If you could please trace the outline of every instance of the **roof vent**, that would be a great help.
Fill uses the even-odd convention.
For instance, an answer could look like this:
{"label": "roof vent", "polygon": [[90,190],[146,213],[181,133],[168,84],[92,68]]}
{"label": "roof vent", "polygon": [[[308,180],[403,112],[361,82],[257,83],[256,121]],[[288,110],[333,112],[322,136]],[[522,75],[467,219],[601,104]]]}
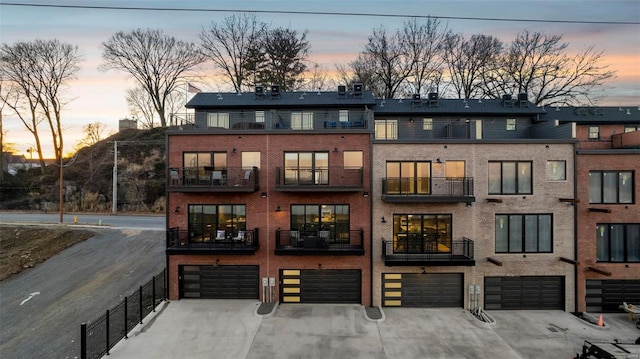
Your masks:
{"label": "roof vent", "polygon": [[362,98],[363,85],[361,83],[357,83],[353,85],[353,89],[354,97],[357,98]]}
{"label": "roof vent", "polygon": [[513,103],[512,96],[509,94],[504,94],[502,97],[503,106],[506,107],[513,107]]}
{"label": "roof vent", "polygon": [[280,96],[280,85],[271,85],[271,97],[274,98],[279,98]]}
{"label": "roof vent", "polygon": [[428,94],[428,99],[429,107],[438,107],[438,93],[436,92],[432,92]]}
{"label": "roof vent", "polygon": [[518,106],[521,107],[529,107],[529,104],[528,97],[527,93],[519,93],[518,96]]}
{"label": "roof vent", "polygon": [[412,105],[415,106],[420,106],[422,105],[422,101],[420,96],[421,95],[417,93],[412,95]]}
{"label": "roof vent", "polygon": [[339,98],[345,98],[346,96],[346,86],[342,85],[339,85],[337,88],[337,93]]}

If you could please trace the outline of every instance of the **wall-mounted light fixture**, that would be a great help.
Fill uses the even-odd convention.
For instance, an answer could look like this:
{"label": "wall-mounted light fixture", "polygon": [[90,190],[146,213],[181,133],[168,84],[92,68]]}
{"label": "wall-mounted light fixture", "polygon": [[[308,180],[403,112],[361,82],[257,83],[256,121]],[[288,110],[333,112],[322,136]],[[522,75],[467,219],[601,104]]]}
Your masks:
{"label": "wall-mounted light fixture", "polygon": [[318,265],[318,266],[317,270],[320,271],[322,271],[322,266],[320,262]]}
{"label": "wall-mounted light fixture", "polygon": [[215,263],[213,265],[214,268],[217,268],[219,265],[219,259],[216,259]]}
{"label": "wall-mounted light fixture", "polygon": [[472,202],[466,202],[466,206],[469,207],[473,206],[472,205]]}
{"label": "wall-mounted light fixture", "polygon": [[281,208],[280,205],[278,205],[275,211],[276,212],[281,212]]}
{"label": "wall-mounted light fixture", "polygon": [[443,163],[441,159],[439,158],[437,158],[436,161],[436,163],[441,164]]}
{"label": "wall-mounted light fixture", "polygon": [[363,197],[367,198],[368,196],[369,198],[369,192],[365,191],[364,193],[363,191]]}
{"label": "wall-mounted light fixture", "polygon": [[176,206],[174,210],[174,212],[178,213],[180,210],[180,206]]}
{"label": "wall-mounted light fixture", "polygon": [[409,123],[414,123],[414,119],[412,118],[410,118],[409,121]]}
{"label": "wall-mounted light fixture", "polygon": [[337,147],[335,148],[334,148],[333,152],[336,153],[340,152],[339,151]]}
{"label": "wall-mounted light fixture", "polygon": [[261,195],[262,198],[266,198],[267,196],[267,192],[262,192]]}
{"label": "wall-mounted light fixture", "polygon": [[422,274],[427,274],[426,269],[425,271],[425,267],[420,268],[422,269],[421,275]]}
{"label": "wall-mounted light fixture", "polygon": [[381,218],[381,223],[387,223],[387,222],[384,216],[382,217]]}
{"label": "wall-mounted light fixture", "polygon": [[237,151],[235,147],[232,149],[232,153],[236,153]]}

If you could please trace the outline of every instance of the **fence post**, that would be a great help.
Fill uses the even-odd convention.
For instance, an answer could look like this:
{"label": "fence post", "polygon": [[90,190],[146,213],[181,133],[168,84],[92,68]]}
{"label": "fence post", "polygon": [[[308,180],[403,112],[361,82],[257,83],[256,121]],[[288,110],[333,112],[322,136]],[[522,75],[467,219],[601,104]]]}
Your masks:
{"label": "fence post", "polygon": [[80,342],[81,348],[81,353],[80,358],[82,359],[86,359],[87,357],[87,347],[86,328],[87,327],[86,323],[82,323],[81,326],[81,344]]}
{"label": "fence post", "polygon": [[155,312],[155,308],[156,302],[155,304],[156,295],[156,291],[155,287],[156,279],[155,281],[156,277],[154,275],[152,278],[152,311]]}
{"label": "fence post", "polygon": [[106,310],[106,355],[110,355],[109,351],[110,347],[109,339],[110,335],[109,331],[110,327],[109,320],[109,310]]}
{"label": "fence post", "polygon": [[142,286],[140,286],[139,289],[139,310],[140,320],[140,324],[143,324],[143,293]]}
{"label": "fence post", "polygon": [[125,333],[124,338],[127,339],[128,339],[128,299],[126,295],[124,298],[124,327]]}

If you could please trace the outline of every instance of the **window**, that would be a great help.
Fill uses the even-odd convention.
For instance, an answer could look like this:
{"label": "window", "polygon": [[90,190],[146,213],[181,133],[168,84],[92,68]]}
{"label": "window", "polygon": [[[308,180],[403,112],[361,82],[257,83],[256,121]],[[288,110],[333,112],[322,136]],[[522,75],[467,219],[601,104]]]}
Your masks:
{"label": "window", "polygon": [[640,262],[640,224],[598,224],[596,227],[596,258],[597,262]]}
{"label": "window", "polygon": [[552,214],[497,214],[495,217],[495,253],[552,253]]}
{"label": "window", "polygon": [[509,131],[516,131],[516,119],[507,119],[506,122],[506,130]]}
{"label": "window", "polygon": [[397,120],[375,120],[374,123],[375,139],[384,140],[394,140],[398,138],[397,129]]}
{"label": "window", "polygon": [[453,161],[447,160],[445,164],[445,177],[448,179],[459,179],[465,177],[465,161]]}
{"label": "window", "polygon": [[238,231],[246,231],[246,205],[218,205],[214,204],[206,205],[197,204],[199,205],[189,204],[189,213],[188,223],[189,233],[189,238],[191,241],[208,240],[214,240],[217,236],[217,231],[225,231],[225,237],[230,237],[237,236]]}
{"label": "window", "polygon": [[452,216],[449,214],[395,214],[393,218],[394,244],[394,253],[450,253],[452,246]]}
{"label": "window", "polygon": [[314,128],[313,123],[314,117],[312,112],[291,112],[291,128],[295,130],[310,130]]}
{"label": "window", "polygon": [[423,118],[423,130],[428,131],[434,130],[433,129],[433,119],[431,118]]}
{"label": "window", "polygon": [[339,121],[342,122],[348,122],[349,120],[349,110],[339,110]]}
{"label": "window", "polygon": [[335,242],[343,240],[348,242],[350,225],[349,220],[349,205],[323,204],[306,204],[304,205],[291,205],[291,230],[297,230],[303,235],[310,235],[317,236],[319,231],[329,231],[329,242]]}
{"label": "window", "polygon": [[383,192],[386,194],[430,194],[431,166],[431,162],[399,162],[389,161],[386,165],[386,175]]}
{"label": "window", "polygon": [[548,160],[547,162],[546,169],[547,181],[566,181],[566,161],[562,160]]}
{"label": "window", "polygon": [[254,167],[260,168],[260,164],[261,156],[260,152],[250,152],[246,151],[248,152],[242,152],[242,168],[247,169],[251,169]]}
{"label": "window", "polygon": [[329,175],[328,152],[289,152],[285,154],[284,164],[285,162],[285,185],[289,184],[300,185],[325,185],[329,184]]}
{"label": "window", "polygon": [[634,203],[634,171],[589,171],[589,203],[612,203],[627,204]]}
{"label": "window", "polygon": [[528,161],[489,161],[489,177],[488,182],[489,186],[488,191],[489,194],[532,194],[532,162]]}
{"label": "window", "polygon": [[255,113],[255,122],[258,123],[264,123],[265,121],[265,112],[262,110],[256,110]]}
{"label": "window", "polygon": [[344,151],[343,154],[344,169],[363,169],[363,151]]}
{"label": "window", "polygon": [[636,126],[632,125],[625,125],[624,128],[624,133],[632,132],[640,130],[640,125]]}
{"label": "window", "polygon": [[185,183],[210,182],[211,171],[222,171],[224,176],[226,176],[227,164],[227,154],[222,152],[184,152],[183,157]]}
{"label": "window", "polygon": [[588,129],[588,139],[591,140],[599,140],[600,136],[600,131],[599,126],[589,126]]}
{"label": "window", "polygon": [[216,127],[228,129],[229,127],[229,114],[227,113],[208,113],[208,121],[207,123],[208,127]]}

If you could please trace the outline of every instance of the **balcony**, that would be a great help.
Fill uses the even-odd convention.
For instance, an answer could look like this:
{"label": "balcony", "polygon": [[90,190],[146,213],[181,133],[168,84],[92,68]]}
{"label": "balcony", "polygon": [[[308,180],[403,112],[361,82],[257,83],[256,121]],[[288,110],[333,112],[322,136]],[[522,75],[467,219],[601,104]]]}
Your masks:
{"label": "balcony", "polygon": [[615,134],[611,136],[612,148],[619,149],[627,149],[640,148],[640,131],[634,131],[625,133]]}
{"label": "balcony", "polygon": [[355,192],[364,190],[364,177],[362,168],[347,168],[337,166],[326,168],[301,168],[285,169],[280,167],[276,167],[275,190],[283,192]]}
{"label": "balcony", "polygon": [[418,238],[407,237],[403,240],[391,241],[382,240],[382,256],[385,261],[385,266],[475,266],[474,253],[474,242],[466,237],[461,240],[444,243],[433,240]]}
{"label": "balcony", "polygon": [[203,166],[205,167],[193,167],[171,168],[169,170],[167,190],[170,192],[218,192],[243,192],[250,193],[255,192],[259,189],[258,176],[258,169],[254,167],[253,169],[239,168],[226,168],[222,170],[218,170],[213,167]]}
{"label": "balcony", "polygon": [[409,178],[387,177],[382,180],[382,201],[389,203],[450,203],[463,202],[468,203],[475,202],[474,190],[473,185],[474,182],[472,177],[449,178],[445,177],[415,177]]}
{"label": "balcony", "polygon": [[[236,233],[229,233],[222,231],[213,230],[202,233],[198,233],[194,231],[180,230],[178,226],[167,230],[166,244],[167,254],[224,254],[247,255],[253,255],[259,247],[259,234],[258,229],[240,231]],[[223,232],[224,235],[218,236],[219,232]]]}
{"label": "balcony", "polygon": [[291,230],[282,230],[278,229],[276,232],[276,242],[275,255],[364,255],[364,233],[362,229],[358,230],[351,230],[347,232],[319,231],[308,232]]}

